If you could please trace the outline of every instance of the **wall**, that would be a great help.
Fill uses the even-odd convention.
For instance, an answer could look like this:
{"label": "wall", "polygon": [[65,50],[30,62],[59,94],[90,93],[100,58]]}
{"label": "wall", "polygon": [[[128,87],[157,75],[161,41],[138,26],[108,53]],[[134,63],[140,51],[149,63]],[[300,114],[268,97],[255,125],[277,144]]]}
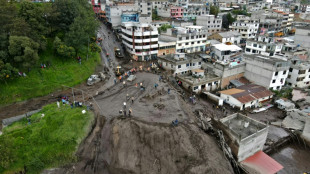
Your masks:
{"label": "wall", "polygon": [[36,110],[32,111],[31,111],[24,114],[13,117],[12,117],[5,119],[2,120],[2,127],[5,127],[11,125],[11,124],[24,118],[27,116],[30,116],[41,111],[41,109]]}
{"label": "wall", "polygon": [[173,54],[177,51],[176,50],[175,48],[167,48],[165,49],[159,49],[158,52],[158,56],[166,55]]}

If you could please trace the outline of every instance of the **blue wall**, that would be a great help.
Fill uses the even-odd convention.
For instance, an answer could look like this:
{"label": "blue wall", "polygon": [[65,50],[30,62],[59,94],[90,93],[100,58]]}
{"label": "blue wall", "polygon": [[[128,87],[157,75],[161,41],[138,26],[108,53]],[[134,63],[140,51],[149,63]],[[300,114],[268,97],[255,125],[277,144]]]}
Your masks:
{"label": "blue wall", "polygon": [[121,22],[139,22],[139,14],[137,13],[135,14],[122,14],[121,17]]}

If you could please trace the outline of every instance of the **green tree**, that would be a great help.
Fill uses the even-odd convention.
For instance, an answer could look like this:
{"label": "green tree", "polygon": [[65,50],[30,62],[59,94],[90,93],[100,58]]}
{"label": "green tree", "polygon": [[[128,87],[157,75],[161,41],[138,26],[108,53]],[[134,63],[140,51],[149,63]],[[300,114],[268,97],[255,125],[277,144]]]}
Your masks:
{"label": "green tree", "polygon": [[158,28],[158,32],[160,33],[164,31],[164,32],[167,31],[168,28],[172,28],[172,26],[168,24],[166,24],[162,25],[162,26]]}
{"label": "green tree", "polygon": [[75,49],[72,47],[68,46],[64,44],[61,44],[57,49],[57,54],[63,57],[68,58],[72,58],[75,54]]}
{"label": "green tree", "polygon": [[16,75],[18,71],[17,69],[13,67],[10,63],[4,63],[1,59],[0,62],[0,81],[5,81],[5,82],[9,80],[14,78]]}
{"label": "green tree", "polygon": [[[84,1],[68,0],[55,0],[55,1],[52,6],[53,10],[53,14],[56,15],[51,17],[50,22],[53,24],[54,28],[58,29],[58,30],[66,32],[69,31],[70,27],[70,26],[74,21],[75,17],[78,16],[79,12],[79,3],[81,3]],[[85,6],[89,5],[84,3],[81,5],[87,5]]]}
{"label": "green tree", "polygon": [[91,7],[85,6],[87,7],[80,7],[80,14],[75,18],[73,23],[71,24],[69,32],[67,33],[65,37],[65,41],[66,45],[72,46],[76,51],[76,55],[77,54],[79,49],[84,45],[88,44],[88,39],[90,36],[94,36],[97,28],[98,28],[99,24],[97,20],[95,20],[93,11],[89,8]]}
{"label": "green tree", "polygon": [[160,17],[158,15],[157,8],[156,8],[152,10],[152,20],[160,20]]}
{"label": "green tree", "polygon": [[22,36],[10,36],[9,41],[9,48],[8,46],[10,57],[11,55],[13,59],[11,61],[14,66],[15,64],[15,67],[19,67],[25,69],[30,68],[31,66],[36,64],[39,59],[38,52],[39,46],[40,45],[28,37]]}
{"label": "green tree", "polygon": [[216,18],[219,12],[219,8],[216,6],[210,6],[210,14],[212,14],[216,16]]}

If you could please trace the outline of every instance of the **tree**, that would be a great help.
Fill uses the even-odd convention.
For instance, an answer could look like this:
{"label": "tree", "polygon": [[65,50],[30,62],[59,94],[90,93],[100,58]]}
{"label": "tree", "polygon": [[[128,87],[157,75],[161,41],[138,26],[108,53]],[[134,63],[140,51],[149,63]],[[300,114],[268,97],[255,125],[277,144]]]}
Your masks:
{"label": "tree", "polygon": [[160,20],[160,16],[159,18],[157,11],[157,8],[156,8],[152,10],[152,20]]}
{"label": "tree", "polygon": [[11,61],[14,66],[15,64],[15,67],[19,67],[25,69],[30,68],[31,66],[36,64],[39,59],[38,52],[39,46],[40,45],[28,37],[22,36],[10,36],[9,41],[9,48],[8,46],[10,56],[13,58]]}
{"label": "tree", "polygon": [[18,70],[12,66],[11,65],[10,63],[4,63],[1,59],[0,61],[0,81],[4,81],[6,82],[8,80],[13,79],[16,75],[17,74]]}
{"label": "tree", "polygon": [[79,12],[79,3],[81,3],[81,1],[71,0],[55,0],[55,1],[52,6],[55,16],[51,17],[50,21],[53,25],[53,26],[59,30],[66,32],[69,31],[70,27],[70,26],[74,21],[75,17],[78,16]]}
{"label": "tree", "polygon": [[210,14],[212,14],[216,16],[216,18],[219,12],[219,8],[216,6],[210,6]]}
{"label": "tree", "polygon": [[172,26],[168,24],[166,24],[162,25],[162,26],[158,28],[158,32],[161,33],[163,30],[164,32],[167,31],[168,28],[172,28]]}
{"label": "tree", "polygon": [[75,49],[72,47],[68,46],[64,44],[61,44],[57,49],[57,54],[66,58],[72,58],[75,54]]}
{"label": "tree", "polygon": [[75,18],[73,23],[70,26],[69,32],[67,33],[65,37],[65,41],[66,45],[71,46],[76,50],[77,55],[78,51],[82,46],[87,44],[89,36],[94,36],[95,32],[99,25],[98,21],[94,19],[94,12],[88,8],[91,8],[87,6],[81,7],[80,5],[80,14]]}

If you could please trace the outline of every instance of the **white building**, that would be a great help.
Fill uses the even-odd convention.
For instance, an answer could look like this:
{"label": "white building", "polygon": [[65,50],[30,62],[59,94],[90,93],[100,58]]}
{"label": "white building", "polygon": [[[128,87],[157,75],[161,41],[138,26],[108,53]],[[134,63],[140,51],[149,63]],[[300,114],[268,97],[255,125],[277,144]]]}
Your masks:
{"label": "white building", "polygon": [[134,60],[141,61],[149,60],[158,58],[157,57],[158,51],[158,31],[156,27],[152,27],[151,25],[146,23],[132,22],[124,22],[121,27],[122,43],[124,44],[127,51],[131,56]]}
{"label": "white building", "polygon": [[251,84],[247,85],[243,85],[236,88],[232,88],[227,90],[220,91],[220,96],[224,101],[226,103],[233,107],[240,108],[238,109],[243,110],[246,108],[253,108],[258,107],[260,106],[262,102],[266,101],[272,98],[273,94],[267,89],[265,87],[254,84]]}
{"label": "white building", "polygon": [[216,44],[211,47],[212,51],[214,54],[212,56],[217,59],[221,61],[232,61],[240,57],[241,55],[242,49],[239,47],[235,45],[228,45],[221,43],[220,44]]}
{"label": "white building", "polygon": [[205,51],[206,42],[207,38],[207,30],[205,27],[201,26],[188,26],[184,27],[176,27],[171,29],[167,29],[166,33],[161,33],[160,38],[164,38],[165,40],[169,39],[176,42],[176,51],[180,53],[191,53]]}
{"label": "white building", "polygon": [[196,19],[196,24],[198,25],[207,27],[209,33],[219,32],[221,30],[222,26],[222,18],[218,17],[217,19],[214,15],[200,15],[202,16],[197,16]]}
{"label": "white building", "polygon": [[236,44],[234,45],[240,44],[241,36],[241,34],[239,32],[235,31],[229,31],[225,32],[215,33],[208,37],[209,40],[214,39],[212,40],[217,40],[222,43],[225,44]]}
{"label": "white building", "polygon": [[176,53],[178,54],[172,54],[158,57],[158,64],[163,68],[168,71],[171,71],[172,74],[190,74],[192,70],[196,69],[200,69],[202,61],[200,57],[190,54],[180,53]]}
{"label": "white building", "polygon": [[246,45],[245,53],[248,54],[259,54],[267,56],[272,56],[276,54],[280,54],[282,50],[283,46],[283,44],[281,43],[275,43],[274,39],[270,37],[263,36],[259,36],[254,39],[251,39],[247,40]]}
{"label": "white building", "polygon": [[251,38],[255,38],[258,32],[259,25],[259,21],[255,19],[252,19],[248,17],[241,17],[244,19],[241,19],[240,15],[238,16],[240,20],[234,21],[230,27],[229,25],[229,28],[235,31],[237,31],[241,34],[241,38],[242,40],[246,40]]}
{"label": "white building", "polygon": [[291,67],[289,69],[289,74],[287,78],[287,84],[292,87],[297,87],[302,88],[309,87],[310,85],[310,64],[307,62],[302,62],[301,60],[297,59],[293,59],[291,63]]}
{"label": "white building", "polygon": [[251,81],[259,85],[263,86],[267,88],[271,88],[274,90],[280,90],[283,86],[285,83],[286,79],[288,75],[288,71],[290,66],[290,62],[288,62],[286,58],[282,57],[274,57],[259,55],[244,55],[245,60],[246,64],[246,68],[244,76]]}

